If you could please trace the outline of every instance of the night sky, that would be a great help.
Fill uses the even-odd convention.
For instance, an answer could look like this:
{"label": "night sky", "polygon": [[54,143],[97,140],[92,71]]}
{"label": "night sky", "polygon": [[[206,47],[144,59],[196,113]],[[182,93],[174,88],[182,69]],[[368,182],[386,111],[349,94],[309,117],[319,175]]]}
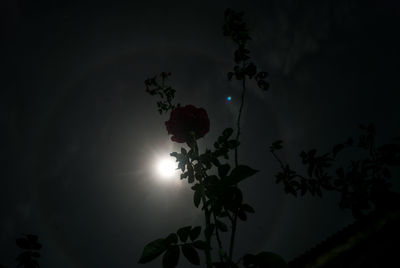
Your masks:
{"label": "night sky", "polygon": [[[156,109],[156,99],[146,94],[143,80],[163,71],[171,71],[170,83],[177,91],[177,102],[206,108],[211,122],[210,132],[200,141],[200,150],[210,147],[224,128],[233,127],[237,114],[241,89],[239,83],[227,81],[226,74],[233,66],[234,44],[222,35],[223,14],[226,7],[244,11],[253,39],[250,43],[251,55],[260,68],[269,72],[270,91],[264,92],[250,83],[244,110],[239,161],[261,171],[242,185],[245,201],[255,207],[256,213],[238,227],[236,257],[250,252],[273,251],[290,260],[353,221],[352,213],[338,209],[339,195],[327,193],[323,198],[295,198],[284,193],[282,185],[276,185],[274,175],[280,168],[267,149],[274,140],[284,140],[283,159],[299,167],[299,152],[304,149],[330,150],[333,145],[359,133],[358,124],[374,122],[377,128],[378,143],[383,144],[400,135],[400,95],[398,78],[400,69],[399,2],[394,0],[376,1],[337,0],[319,1],[291,1],[287,0],[247,1],[134,1],[126,3],[115,1],[46,1],[4,0],[0,2],[1,34],[1,85],[0,90],[1,116],[0,243],[1,253],[0,263],[13,267],[18,253],[14,240],[23,233],[37,234],[42,245],[40,267],[94,267],[160,267],[161,258],[147,265],[137,264],[144,245],[186,225],[200,225],[204,222],[202,212],[193,206],[192,192],[185,181],[160,179],[153,168],[159,159],[181,147],[171,142],[164,125],[168,115],[160,116]],[[190,267],[182,256],[179,267]]]}

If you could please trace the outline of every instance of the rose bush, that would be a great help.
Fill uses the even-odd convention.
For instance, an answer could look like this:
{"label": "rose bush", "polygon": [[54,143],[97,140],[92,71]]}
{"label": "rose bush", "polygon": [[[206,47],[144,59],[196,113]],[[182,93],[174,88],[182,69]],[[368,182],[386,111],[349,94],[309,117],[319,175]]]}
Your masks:
{"label": "rose bush", "polygon": [[[157,107],[160,114],[170,113],[170,119],[164,123],[169,134],[173,135],[170,140],[180,143],[187,143],[177,152],[173,152],[169,155],[175,158],[181,171],[180,180],[186,179],[193,192],[193,205],[204,212],[204,226],[185,226],[163,238],[156,239],[146,245],[138,262],[142,264],[150,262],[162,254],[162,263],[164,268],[173,268],[177,266],[181,253],[192,265],[201,265],[200,258],[198,251],[203,251],[205,259],[202,267],[213,268],[239,268],[239,263],[243,262],[245,268],[256,267],[287,268],[286,262],[279,256],[268,252],[262,252],[254,255],[248,254],[236,261],[233,253],[238,221],[246,221],[249,214],[254,213],[254,209],[243,200],[243,194],[239,186],[241,182],[251,177],[258,172],[246,165],[240,164],[238,160],[238,150],[240,134],[240,122],[246,89],[246,80],[254,79],[262,90],[266,90],[268,83],[264,80],[267,76],[267,72],[258,72],[255,64],[250,61],[249,51],[246,47],[246,43],[249,39],[247,26],[242,19],[242,14],[229,9],[225,13],[225,20],[224,35],[229,36],[238,46],[235,55],[235,65],[232,72],[227,73],[229,81],[235,76],[236,80],[241,80],[242,88],[242,96],[237,118],[236,137],[232,137],[234,132],[233,128],[226,128],[213,144],[213,148],[202,151],[196,141],[210,131],[210,122],[206,110],[191,105],[183,106],[174,103],[175,89],[165,83],[171,73],[164,72],[151,78],[146,79],[144,83],[148,94],[158,97]],[[229,156],[234,151],[235,160],[230,162]]]}
{"label": "rose bush", "polygon": [[167,121],[165,123],[168,133],[172,135],[171,140],[180,143],[184,143],[188,141],[193,133],[196,140],[202,137],[209,132],[210,122],[206,110],[202,108],[197,108],[192,105],[182,106],[184,107],[179,106],[172,110],[170,115],[170,119]]}

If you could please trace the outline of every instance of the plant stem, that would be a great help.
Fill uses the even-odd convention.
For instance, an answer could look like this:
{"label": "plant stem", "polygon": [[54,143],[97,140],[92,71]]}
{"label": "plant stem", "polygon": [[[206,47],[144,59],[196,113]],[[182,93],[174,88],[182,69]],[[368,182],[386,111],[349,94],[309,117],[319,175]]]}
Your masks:
{"label": "plant stem", "polygon": [[[241,104],[239,110],[237,121],[237,128],[236,141],[239,141],[240,133],[241,135],[240,129],[241,131],[240,124],[241,116],[244,104],[244,101],[246,89],[246,78],[244,75],[242,82],[242,86],[243,88],[241,98]],[[237,223],[237,216],[238,210],[236,210],[233,216],[232,229],[230,241],[229,254],[229,260],[232,262],[233,253]],[[236,146],[235,148],[235,167],[239,166],[238,165],[238,151]],[[246,64],[247,63],[243,62],[242,67],[244,69]]]}
{"label": "plant stem", "polygon": [[[221,262],[223,261],[223,256],[221,255],[222,245],[219,234],[218,229],[219,228],[215,228],[216,236],[218,244],[219,250],[219,254]],[[217,221],[215,213],[213,213],[214,222],[216,223]]]}
{"label": "plant stem", "polygon": [[235,236],[237,224],[237,211],[235,211],[232,225],[232,229],[230,242],[229,255],[229,260],[232,261],[234,245],[235,240]]}
{"label": "plant stem", "polygon": [[[241,132],[240,124],[241,116],[244,104],[245,93],[246,89],[245,81],[245,77],[244,75],[242,82],[242,86],[243,88],[241,96],[241,104],[239,110],[237,121],[237,129],[236,140],[239,141],[239,139]],[[238,164],[238,150],[236,146],[235,151],[235,165],[237,168]],[[246,63],[243,63],[243,67],[245,64]]]}
{"label": "plant stem", "polygon": [[[210,217],[210,213],[206,205],[206,200],[203,182],[202,181],[200,182],[202,194],[202,200],[204,208],[205,214],[205,221],[206,225],[205,230],[207,230],[210,228],[211,224]],[[205,250],[205,253],[207,268],[212,268],[211,249],[211,236],[207,234],[209,233],[207,232],[205,232],[205,236],[207,247]]]}
{"label": "plant stem", "polygon": [[[206,225],[205,230],[209,229],[211,225],[210,214],[211,214],[206,204],[206,198],[205,189],[203,181],[203,177],[199,182],[201,189],[201,197],[205,214],[205,223]],[[208,232],[205,232],[205,238],[207,246],[205,250],[205,255],[207,268],[212,268],[211,247],[211,235],[208,235]],[[198,147],[197,142],[193,134],[192,135],[192,144],[188,143],[189,147],[193,149],[195,154],[195,158],[198,158],[199,154],[198,153]]]}

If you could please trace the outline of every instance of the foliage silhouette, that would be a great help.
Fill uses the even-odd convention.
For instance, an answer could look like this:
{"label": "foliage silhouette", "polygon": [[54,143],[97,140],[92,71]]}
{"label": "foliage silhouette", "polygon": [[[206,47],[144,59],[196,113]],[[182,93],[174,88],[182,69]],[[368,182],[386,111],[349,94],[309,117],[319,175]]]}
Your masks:
{"label": "foliage silhouette", "polygon": [[42,245],[38,242],[38,236],[30,234],[26,234],[24,238],[20,238],[16,239],[16,242],[17,246],[25,251],[18,255],[19,256],[15,259],[18,261],[18,267],[31,268],[40,268],[39,264],[37,260],[40,256],[39,252],[37,252],[41,249]]}
{"label": "foliage silhouette", "polygon": [[[139,263],[144,264],[152,261],[162,255],[162,267],[176,267],[182,256],[194,265],[202,264],[199,253],[203,251],[206,267],[239,267],[240,264],[247,268],[266,267],[287,267],[286,262],[279,255],[270,252],[248,253],[236,260],[233,253],[238,219],[245,222],[251,213],[255,213],[252,206],[244,202],[243,194],[239,186],[241,182],[255,175],[258,171],[246,165],[240,164],[238,149],[240,145],[241,125],[240,125],[248,80],[254,79],[258,87],[264,91],[269,90],[268,73],[258,70],[256,64],[252,62],[247,44],[251,39],[247,25],[243,20],[243,12],[236,12],[230,9],[225,11],[223,34],[232,40],[237,47],[234,53],[234,69],[226,74],[230,82],[234,78],[242,84],[241,102],[235,128],[226,128],[214,143],[213,148],[200,152],[196,141],[200,136],[195,129],[189,129],[185,140],[187,147],[182,147],[180,151],[169,154],[175,158],[182,173],[180,179],[187,179],[193,191],[193,204],[204,212],[205,226],[185,226],[163,238],[156,239],[144,247]],[[364,133],[356,139],[350,138],[345,142],[335,145],[331,151],[321,154],[315,149],[300,152],[301,163],[306,167],[306,174],[300,174],[279,158],[277,152],[283,148],[283,141],[276,141],[268,148],[282,169],[275,175],[277,183],[283,184],[285,192],[295,196],[309,194],[322,197],[324,191],[335,191],[341,194],[339,206],[343,209],[350,209],[356,218],[362,217],[369,211],[373,209],[383,210],[398,207],[398,195],[390,191],[391,167],[400,166],[400,143],[385,144],[380,146],[375,145],[375,128],[373,124],[359,126]],[[158,96],[157,109],[160,114],[167,114],[182,106],[173,103],[176,90],[165,84],[172,73],[163,72],[159,75],[145,80],[146,91],[151,95]],[[41,246],[36,235],[29,234],[15,240],[17,246],[24,251],[17,256],[18,267],[33,268],[40,267],[38,262]],[[351,159],[344,165],[339,159],[349,150],[357,150],[364,155],[357,160]],[[229,244],[224,246],[220,237],[225,233],[230,235]],[[219,260],[213,260],[213,252],[217,252]],[[233,166],[229,160],[232,152],[234,156]],[[217,174],[210,174],[215,169]]]}
{"label": "foliage silhouette", "polygon": [[[227,74],[229,81],[234,77],[241,82],[242,88],[241,102],[236,123],[236,136],[232,137],[234,132],[233,128],[226,128],[214,143],[213,150],[207,149],[201,153],[197,144],[197,139],[204,136],[208,131],[209,119],[204,109],[189,105],[182,108],[179,104],[173,104],[174,95],[176,91],[166,84],[166,81],[172,74],[164,72],[145,81],[146,91],[151,95],[160,97],[161,101],[157,101],[157,107],[160,114],[171,112],[170,120],[166,122],[168,133],[173,135],[171,140],[180,143],[186,142],[187,148],[182,147],[180,152],[173,152],[169,155],[175,158],[182,173],[179,178],[187,180],[193,191],[193,202],[195,207],[200,208],[204,212],[205,220],[205,226],[203,232],[203,239],[198,239],[201,231],[201,227],[184,226],[165,238],[157,239],[146,245],[138,263],[147,263],[163,254],[163,267],[176,267],[181,253],[192,265],[200,265],[200,259],[198,251],[203,251],[205,256],[205,263],[208,268],[215,267],[239,267],[238,265],[242,260],[245,267],[286,267],[286,262],[276,254],[264,252],[254,255],[248,254],[238,261],[234,261],[233,254],[237,222],[239,220],[246,221],[249,213],[254,213],[254,209],[243,201],[243,193],[239,187],[240,183],[257,173],[258,171],[248,166],[239,164],[238,155],[238,150],[241,131],[240,124],[246,89],[246,81],[252,79],[256,81],[259,88],[266,91],[269,86],[266,80],[268,74],[264,72],[258,72],[257,67],[250,59],[250,52],[247,47],[247,42],[251,40],[247,26],[243,19],[243,13],[228,9],[225,13],[223,31],[224,35],[228,37],[236,44],[237,48],[234,53],[234,63],[233,71]],[[230,233],[229,245],[225,248],[221,239],[222,233]],[[214,247],[213,243],[217,244],[219,261],[214,261],[211,252]],[[229,154],[234,152],[234,166],[229,165]],[[217,174],[209,174],[213,168]]]}
{"label": "foliage silhouette", "polygon": [[[322,190],[339,192],[341,196],[339,204],[340,208],[345,209],[350,209],[355,218],[360,218],[373,209],[389,209],[398,204],[398,195],[390,191],[391,184],[389,182],[391,175],[390,168],[396,166],[400,166],[400,143],[386,144],[377,147],[375,144],[375,128],[372,123],[368,125],[360,125],[360,129],[364,132],[355,140],[349,137],[346,142],[335,145],[331,152],[318,155],[316,149],[301,152],[300,156],[303,165],[307,166],[307,175],[301,175],[280,159],[275,152],[282,149],[282,141],[276,141],[270,147],[271,152],[280,165],[281,169],[275,176],[277,183],[283,183],[285,192],[297,196],[299,192],[302,196],[309,192],[312,196],[322,196]],[[338,157],[344,154],[346,150],[358,151],[360,155],[360,159],[347,161],[346,165],[340,164],[343,160]]]}
{"label": "foliage silhouette", "polygon": [[[243,201],[243,194],[238,184],[256,174],[257,170],[245,165],[239,164],[238,154],[241,130],[240,122],[245,98],[247,80],[255,79],[258,87],[264,91],[269,90],[269,84],[266,80],[268,73],[258,71],[257,66],[252,62],[247,44],[251,39],[247,25],[243,20],[244,13],[228,9],[224,17],[223,34],[232,40],[237,47],[234,53],[234,69],[226,74],[229,81],[234,78],[240,82],[242,87],[241,101],[236,122],[236,129],[226,128],[214,144],[214,149],[200,153],[196,140],[209,131],[199,132],[201,123],[195,111],[204,109],[194,108],[182,117],[191,119],[190,124],[183,120],[174,122],[177,129],[173,129],[166,123],[169,135],[178,133],[183,138],[179,139],[172,137],[172,141],[186,142],[187,148],[182,147],[180,152],[171,152],[171,156],[175,157],[181,172],[180,179],[185,179],[192,185],[194,206],[203,210],[205,218],[205,226],[203,232],[203,239],[196,240],[200,234],[201,227],[184,226],[165,238],[156,240],[146,245],[138,263],[146,263],[163,254],[163,267],[174,267],[178,264],[180,253],[193,265],[200,265],[200,260],[197,250],[204,251],[206,267],[239,267],[240,262],[245,267],[287,267],[286,263],[279,255],[269,252],[262,252],[255,254],[247,254],[235,261],[233,254],[237,223],[238,219],[246,222],[248,214],[255,213],[254,209]],[[307,168],[307,175],[300,175],[278,157],[277,151],[283,148],[282,141],[275,141],[270,147],[270,151],[282,169],[275,175],[277,183],[282,183],[286,193],[294,195],[309,193],[314,196],[322,197],[322,191],[336,191],[341,194],[340,209],[350,209],[356,218],[362,217],[367,210],[389,208],[399,204],[397,195],[391,192],[388,180],[391,176],[389,168],[400,165],[400,144],[386,144],[379,147],[375,146],[375,125],[359,126],[365,133],[360,136],[356,142],[351,138],[344,142],[333,147],[332,151],[324,154],[318,154],[316,149],[300,152],[301,161]],[[171,118],[181,106],[173,104],[175,90],[164,84],[171,74],[164,72],[145,81],[146,91],[151,95],[157,95],[162,99],[156,103],[160,114],[171,112]],[[347,167],[339,164],[338,156],[348,149],[359,149],[367,156],[357,160],[350,160]],[[230,232],[229,246],[222,245],[221,234]],[[211,252],[215,247],[213,243],[216,243],[219,260],[214,262]],[[234,167],[230,166],[229,157],[233,150],[234,156]],[[210,175],[211,170],[216,170],[216,174]],[[235,137],[231,137],[236,130]],[[335,169],[334,164],[338,165]]]}
{"label": "foliage silhouette", "polygon": [[[19,254],[16,259],[17,263],[18,261],[17,267],[30,268],[40,268],[40,266],[37,259],[41,257],[40,256],[39,252],[42,247],[42,246],[38,241],[38,237],[37,235],[29,234],[24,234],[24,236],[16,239],[16,244],[20,249],[25,250]],[[1,264],[0,264],[0,268],[5,268],[8,267]]]}

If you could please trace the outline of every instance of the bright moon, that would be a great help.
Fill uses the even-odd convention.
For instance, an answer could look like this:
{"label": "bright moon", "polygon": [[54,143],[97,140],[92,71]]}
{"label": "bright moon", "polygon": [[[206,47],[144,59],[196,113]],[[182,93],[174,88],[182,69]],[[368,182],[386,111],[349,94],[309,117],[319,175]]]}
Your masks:
{"label": "bright moon", "polygon": [[177,170],[177,163],[171,158],[160,159],[157,165],[157,170],[159,175],[163,178],[168,179],[172,177],[177,173],[176,168]]}

